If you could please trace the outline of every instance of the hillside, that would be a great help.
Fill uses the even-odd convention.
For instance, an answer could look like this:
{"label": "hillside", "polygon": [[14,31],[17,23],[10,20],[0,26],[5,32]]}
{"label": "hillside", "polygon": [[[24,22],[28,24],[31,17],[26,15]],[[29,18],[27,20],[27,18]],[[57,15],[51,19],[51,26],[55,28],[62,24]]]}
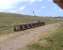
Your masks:
{"label": "hillside", "polygon": [[50,17],[44,17],[32,16],[19,14],[9,13],[0,13],[0,35],[5,33],[6,34],[12,32],[13,32],[13,26],[19,24],[26,23],[37,20],[44,21],[46,24],[58,22],[63,20],[57,20],[56,18]]}
{"label": "hillside", "polygon": [[[20,24],[24,22],[24,23],[36,20],[45,21],[45,22],[48,21],[56,20],[58,18],[50,17],[44,17],[32,16],[24,15],[20,14],[16,14],[12,13],[14,14],[10,13],[0,13],[0,26],[9,25],[15,24],[19,24],[20,22]],[[61,17],[60,19],[62,19]]]}

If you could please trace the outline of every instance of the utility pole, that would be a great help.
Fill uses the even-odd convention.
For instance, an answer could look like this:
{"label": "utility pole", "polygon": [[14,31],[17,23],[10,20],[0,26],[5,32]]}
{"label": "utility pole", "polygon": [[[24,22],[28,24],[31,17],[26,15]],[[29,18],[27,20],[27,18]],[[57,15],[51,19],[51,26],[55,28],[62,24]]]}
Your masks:
{"label": "utility pole", "polygon": [[33,7],[33,15],[36,16],[34,9]]}

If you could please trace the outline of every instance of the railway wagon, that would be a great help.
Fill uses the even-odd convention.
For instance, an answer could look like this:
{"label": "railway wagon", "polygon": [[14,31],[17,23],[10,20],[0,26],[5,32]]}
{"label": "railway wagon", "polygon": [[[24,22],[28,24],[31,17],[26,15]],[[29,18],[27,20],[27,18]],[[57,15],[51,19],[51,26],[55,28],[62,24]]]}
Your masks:
{"label": "railway wagon", "polygon": [[34,22],[26,24],[16,25],[15,24],[14,29],[15,33],[17,31],[22,31],[33,28],[45,25],[45,22],[35,21]]}

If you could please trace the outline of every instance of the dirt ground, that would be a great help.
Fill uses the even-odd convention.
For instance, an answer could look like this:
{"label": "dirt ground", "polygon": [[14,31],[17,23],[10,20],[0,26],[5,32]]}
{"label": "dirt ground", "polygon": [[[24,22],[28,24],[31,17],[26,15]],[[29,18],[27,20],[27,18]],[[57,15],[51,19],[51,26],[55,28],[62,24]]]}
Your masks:
{"label": "dirt ground", "polygon": [[56,24],[51,24],[43,26],[42,26],[35,28],[23,31],[19,32],[12,33],[15,34],[10,36],[10,38],[8,35],[7,39],[0,41],[0,50],[18,50],[19,48],[23,48],[27,46],[29,44],[31,44],[38,41],[40,38],[41,37],[45,37],[49,35],[49,31],[50,32],[54,31],[60,27],[60,23],[54,23]]}

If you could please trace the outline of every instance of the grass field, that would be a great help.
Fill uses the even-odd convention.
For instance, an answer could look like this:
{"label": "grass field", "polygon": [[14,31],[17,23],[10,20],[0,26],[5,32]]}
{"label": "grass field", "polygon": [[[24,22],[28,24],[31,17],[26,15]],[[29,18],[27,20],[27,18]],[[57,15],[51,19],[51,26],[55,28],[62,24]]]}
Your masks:
{"label": "grass field", "polygon": [[[50,17],[44,17],[30,16],[24,15],[14,14],[4,13],[0,13],[0,36],[1,36],[5,38],[4,36],[5,34],[7,38],[7,35],[13,32],[13,26],[19,24],[27,23],[33,21],[39,20],[45,22],[47,24],[55,23],[59,22],[63,22],[63,20],[60,19],[62,19],[61,17],[58,21],[58,18],[52,17],[54,18]],[[46,38],[42,39],[41,38],[38,42],[31,45],[27,45],[29,46],[25,49],[30,50],[63,50],[63,30],[62,26],[63,28],[63,24],[60,28],[61,29],[59,29],[52,33],[55,35],[51,35]]]}
{"label": "grass field", "polygon": [[49,36],[48,37],[38,41],[38,42],[28,46],[27,50],[63,50],[63,27],[61,25],[60,29],[59,29],[52,33],[54,34]]}
{"label": "grass field", "polygon": [[57,20],[56,18],[46,17],[42,17],[32,16],[24,15],[16,14],[4,13],[0,13],[0,35],[6,34],[10,34],[8,33],[13,32],[13,26],[19,24],[28,23],[29,22],[38,20],[43,21],[47,24],[54,23],[58,22],[63,21],[63,20]]}

